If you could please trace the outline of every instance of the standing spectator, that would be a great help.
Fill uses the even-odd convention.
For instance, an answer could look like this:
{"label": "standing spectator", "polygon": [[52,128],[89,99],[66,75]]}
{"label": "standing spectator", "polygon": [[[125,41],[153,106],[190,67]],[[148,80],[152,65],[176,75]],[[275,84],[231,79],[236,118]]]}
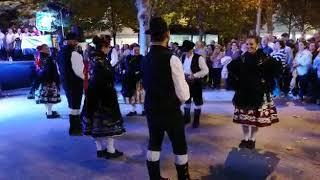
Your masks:
{"label": "standing spectator", "polygon": [[239,146],[241,148],[245,148],[254,149],[256,142],[256,136],[259,127],[269,126],[279,121],[276,108],[271,96],[271,94],[274,84],[274,77],[278,74],[279,64],[273,59],[268,56],[260,49],[258,49],[258,37],[248,37],[247,40],[248,52],[247,52],[237,59],[231,62],[228,66],[229,75],[232,79],[235,86],[235,94],[233,99],[233,103],[235,107],[235,111],[233,119],[233,123],[241,123],[244,137]]}
{"label": "standing spectator", "polygon": [[309,44],[308,49],[311,53],[312,55],[312,63],[318,54],[316,43],[313,41],[312,40]]}
{"label": "standing spectator", "polygon": [[22,37],[29,36],[31,35],[28,28],[26,27],[25,27],[22,34]]}
{"label": "standing spectator", "polygon": [[206,51],[204,42],[200,41],[197,41],[195,47],[194,53],[201,55],[205,60],[206,58]]}
{"label": "standing spectator", "polygon": [[297,74],[295,88],[293,94],[294,96],[299,95],[300,100],[304,101],[304,97],[307,93],[308,87],[308,73],[312,64],[312,56],[311,52],[307,49],[307,42],[305,41],[300,41],[298,44],[298,52],[296,55],[295,60],[293,66],[293,68],[296,68]]}
{"label": "standing spectator", "polygon": [[[125,62],[124,77],[122,93],[126,100],[126,103],[130,103],[131,105],[131,109],[127,116],[132,116],[137,115],[136,108],[136,104],[142,104],[144,99],[141,78],[142,80],[142,69],[141,71],[142,60],[143,56],[140,53],[140,48],[138,44],[133,44],[132,47],[132,54],[128,56],[127,57]],[[144,115],[144,111],[140,114]],[[144,109],[143,107],[142,110]]]}
{"label": "standing spectator", "polygon": [[290,69],[287,63],[287,54],[285,48],[285,44],[283,40],[277,40],[275,43],[274,50],[271,54],[271,56],[277,60],[282,66],[282,70],[278,77],[276,77],[276,85],[274,91],[274,96],[279,96],[280,94],[279,89],[283,94],[283,96],[287,96],[290,90],[289,86],[290,86],[291,75],[290,74]]}
{"label": "standing spectator", "polygon": [[39,102],[46,105],[47,110],[46,115],[48,119],[56,118],[61,116],[55,111],[52,111],[52,105],[61,102],[61,100],[59,90],[59,86],[60,84],[58,72],[56,64],[52,57],[50,55],[50,51],[49,47],[45,44],[44,44],[40,46],[40,57],[39,78],[40,82],[39,97]]}
{"label": "standing spectator", "polygon": [[270,47],[269,46],[269,41],[268,37],[263,37],[261,43],[261,47],[260,47],[263,51],[265,54],[270,55],[272,53],[273,49]]}
{"label": "standing spectator", "polygon": [[240,53],[241,55],[245,54],[248,50],[247,44],[244,42],[240,44]]}
{"label": "standing spectator", "polygon": [[6,47],[7,57],[9,61],[12,61],[13,54],[13,50],[14,46],[15,36],[12,29],[10,28],[9,28],[7,33],[6,36]]}
{"label": "standing spectator", "polygon": [[229,90],[230,89],[228,81],[228,74],[227,65],[233,60],[238,59],[236,58],[240,57],[241,53],[238,47],[238,45],[236,41],[232,41],[234,42],[231,42],[231,47],[230,49],[226,51],[225,56],[221,59],[221,63],[223,66],[222,72],[221,73],[221,77],[224,81],[224,83],[225,89]]}
{"label": "standing spectator", "polygon": [[179,44],[176,42],[174,42],[173,45],[172,53],[178,57],[181,57],[182,53],[179,47]]}
{"label": "standing spectator", "polygon": [[32,28],[31,36],[40,36],[41,34],[41,32],[35,27]]}
{"label": "standing spectator", "polygon": [[16,33],[15,34],[15,41],[14,46],[13,57],[16,58],[21,58],[22,56],[22,51],[21,47],[22,39],[22,33],[20,28],[18,28]]}
{"label": "standing spectator", "polygon": [[208,78],[206,84],[207,82],[207,87],[208,87],[212,88],[213,86],[213,75],[212,64],[211,59],[210,59],[212,55],[214,50],[214,46],[211,44],[209,44],[206,49],[206,61],[209,71]]}
{"label": "standing spectator", "polygon": [[316,73],[316,79],[314,83],[315,83],[315,85],[313,89],[313,97],[315,98],[316,102],[316,104],[320,105],[320,48],[318,48],[318,54],[315,59],[313,63],[313,69]]}
{"label": "standing spectator", "polygon": [[224,56],[224,54],[222,50],[222,46],[216,43],[214,51],[211,57],[210,57],[212,64],[212,70],[213,88],[215,88],[219,89],[221,84],[221,75],[222,67],[221,60]]}
{"label": "standing spectator", "polygon": [[4,59],[5,57],[5,43],[4,45],[5,41],[5,35],[0,28],[0,60]]}

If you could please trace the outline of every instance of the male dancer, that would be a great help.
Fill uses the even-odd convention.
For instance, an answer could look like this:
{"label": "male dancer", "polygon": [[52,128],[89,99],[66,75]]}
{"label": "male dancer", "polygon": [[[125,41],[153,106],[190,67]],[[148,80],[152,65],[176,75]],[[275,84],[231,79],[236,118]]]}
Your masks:
{"label": "male dancer", "polygon": [[182,48],[185,53],[182,57],[182,60],[184,71],[185,76],[189,86],[190,92],[190,99],[185,103],[184,110],[184,115],[185,123],[188,124],[191,120],[190,114],[191,104],[191,100],[192,98],[194,102],[196,107],[195,108],[193,126],[193,128],[197,128],[199,127],[201,111],[201,106],[203,105],[202,88],[202,78],[206,76],[209,72],[205,59],[201,56],[193,52],[193,49],[195,45],[193,42],[186,40],[183,43]]}
{"label": "male dancer", "polygon": [[66,44],[61,49],[58,56],[58,61],[59,69],[64,90],[68,101],[68,105],[70,110],[69,119],[70,124],[69,133],[70,136],[82,136],[82,128],[80,115],[80,111],[81,103],[83,92],[83,85],[84,73],[83,75],[84,66],[82,54],[78,53],[76,50],[79,42],[78,37],[75,33],[69,33],[66,37]]}
{"label": "male dancer", "polygon": [[165,132],[167,133],[170,139],[176,159],[175,162],[179,180],[189,180],[190,178],[188,167],[188,163],[187,146],[185,137],[184,122],[182,114],[180,109],[180,105],[189,98],[189,89],[184,76],[182,64],[179,58],[173,55],[168,48],[168,42],[170,37],[170,33],[166,22],[161,17],[156,17],[150,20],[150,29],[145,32],[151,35],[151,45],[150,52],[148,53],[143,61],[143,84],[146,92],[145,101],[145,109],[149,131],[149,143],[147,155],[147,164],[150,180],[163,180],[168,178],[162,178],[160,174],[160,161],[159,163],[161,147]]}

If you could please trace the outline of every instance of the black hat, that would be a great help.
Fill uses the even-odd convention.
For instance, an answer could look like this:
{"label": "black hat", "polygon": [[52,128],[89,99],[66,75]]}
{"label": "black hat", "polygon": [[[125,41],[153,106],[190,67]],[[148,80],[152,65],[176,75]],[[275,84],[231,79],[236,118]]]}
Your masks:
{"label": "black hat", "polygon": [[194,42],[188,40],[184,40],[182,46],[182,50],[185,52],[187,52],[193,49],[195,45],[195,43],[192,43]]}
{"label": "black hat", "polygon": [[168,31],[169,31],[169,29],[167,25],[167,24],[163,18],[159,17],[155,17],[150,20],[150,28],[144,32],[146,33],[144,34],[159,35],[163,34]]}

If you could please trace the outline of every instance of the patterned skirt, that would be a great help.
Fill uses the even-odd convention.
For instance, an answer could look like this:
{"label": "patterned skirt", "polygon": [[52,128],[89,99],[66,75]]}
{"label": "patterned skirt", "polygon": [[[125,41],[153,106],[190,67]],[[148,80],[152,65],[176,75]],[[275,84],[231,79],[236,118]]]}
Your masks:
{"label": "patterned skirt", "polygon": [[258,127],[264,127],[269,126],[275,123],[279,122],[279,120],[276,108],[273,100],[271,96],[266,94],[265,93],[264,98],[263,104],[261,107],[253,109],[247,108],[241,108],[235,107],[234,117],[233,118],[233,122],[236,123],[248,125],[252,125]]}
{"label": "patterned skirt", "polygon": [[51,83],[42,83],[40,86],[39,91],[37,97],[37,101],[44,104],[49,104],[47,103],[55,104],[61,102],[61,101],[58,85],[54,82]]}

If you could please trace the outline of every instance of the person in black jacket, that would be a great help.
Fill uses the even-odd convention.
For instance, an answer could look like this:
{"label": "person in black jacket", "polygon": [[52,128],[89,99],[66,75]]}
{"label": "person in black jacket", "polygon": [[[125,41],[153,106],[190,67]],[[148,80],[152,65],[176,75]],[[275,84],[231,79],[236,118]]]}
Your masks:
{"label": "person in black jacket", "polygon": [[[132,44],[132,54],[127,56],[124,64],[124,80],[122,84],[122,93],[126,100],[126,103],[130,103],[131,105],[131,111],[126,115],[128,116],[132,116],[137,115],[136,108],[136,104],[142,104],[144,100],[144,91],[142,87],[142,72],[141,68],[142,60],[143,56],[140,53],[140,48],[138,44]],[[144,112],[142,107],[142,113],[140,114],[144,115]]]}
{"label": "person in black jacket", "polygon": [[117,94],[114,85],[114,77],[111,64],[109,60],[106,60],[107,55],[110,50],[110,41],[107,41],[102,38],[95,36],[92,41],[95,45],[95,51],[91,60],[89,69],[90,75],[88,88],[86,92],[85,104],[83,108],[83,114],[82,119],[84,134],[92,136],[95,140],[97,151],[97,157],[110,159],[119,157],[123,155],[123,153],[114,148],[114,138],[112,137],[122,135],[125,131],[121,114],[117,98]]}
{"label": "person in black jacket", "polygon": [[49,47],[45,44],[44,44],[39,47],[40,53],[40,60],[38,73],[39,75],[40,89],[39,87],[38,101],[46,106],[47,110],[46,115],[48,119],[57,118],[61,116],[55,111],[52,111],[52,105],[61,102],[61,100],[59,90],[60,90],[59,85],[60,85],[59,76],[57,69],[56,63],[50,55],[50,51]]}
{"label": "person in black jacket", "polygon": [[252,36],[247,39],[246,43],[248,47],[248,51],[233,61],[228,65],[229,77],[235,90],[235,94],[233,99],[233,103],[235,107],[235,111],[233,119],[234,123],[242,124],[243,134],[244,132],[244,138],[239,145],[240,148],[246,148],[253,149],[255,148],[256,136],[259,127],[263,127],[268,126],[279,121],[276,108],[271,95],[273,89],[275,84],[274,78],[280,73],[281,67],[281,63],[268,56],[260,49],[258,49],[258,38]]}

